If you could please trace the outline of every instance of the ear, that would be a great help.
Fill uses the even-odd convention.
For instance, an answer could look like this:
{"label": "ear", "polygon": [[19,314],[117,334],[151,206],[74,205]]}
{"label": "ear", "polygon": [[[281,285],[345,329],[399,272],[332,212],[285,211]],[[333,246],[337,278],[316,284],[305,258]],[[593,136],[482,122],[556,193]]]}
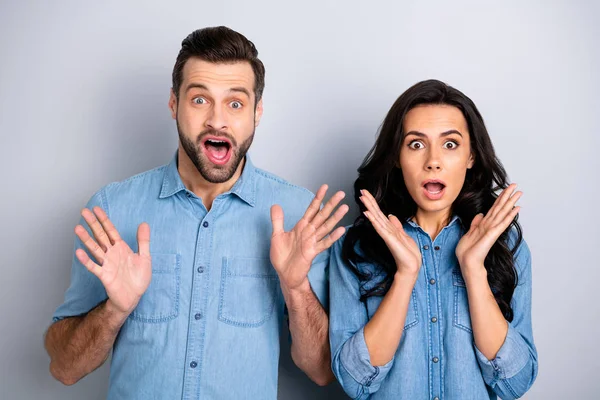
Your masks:
{"label": "ear", "polygon": [[170,96],[168,104],[169,108],[171,112],[172,119],[176,119],[177,115],[177,98],[172,88],[171,88],[170,92]]}
{"label": "ear", "polygon": [[467,169],[471,169],[473,166],[475,161],[475,157],[473,153],[471,151],[471,154],[470,154],[467,166]]}
{"label": "ear", "polygon": [[262,97],[257,104],[256,106],[255,113],[255,127],[258,127],[259,124],[263,113],[263,102]]}

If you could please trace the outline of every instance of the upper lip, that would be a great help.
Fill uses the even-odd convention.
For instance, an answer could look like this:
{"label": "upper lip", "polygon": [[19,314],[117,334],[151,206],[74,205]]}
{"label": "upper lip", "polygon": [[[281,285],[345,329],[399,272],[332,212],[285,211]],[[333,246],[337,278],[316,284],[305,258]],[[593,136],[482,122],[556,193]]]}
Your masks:
{"label": "upper lip", "polygon": [[205,144],[208,140],[225,142],[230,147],[232,147],[231,141],[225,137],[215,136],[211,135],[206,137],[202,140],[202,143]]}
{"label": "upper lip", "polygon": [[430,179],[422,182],[422,186],[424,187],[426,185],[430,183],[435,183],[443,185],[444,187],[446,186],[445,182],[439,179]]}

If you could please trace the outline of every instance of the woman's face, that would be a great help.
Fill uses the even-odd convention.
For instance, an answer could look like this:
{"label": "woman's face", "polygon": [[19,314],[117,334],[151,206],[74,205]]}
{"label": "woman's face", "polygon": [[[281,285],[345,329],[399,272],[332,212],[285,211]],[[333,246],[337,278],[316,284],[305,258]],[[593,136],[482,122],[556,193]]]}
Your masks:
{"label": "woman's face", "polygon": [[405,134],[401,147],[399,164],[403,174],[405,184],[410,194],[420,210],[427,212],[444,212],[449,210],[463,187],[467,170],[473,166],[474,160],[471,151],[470,137],[466,121],[461,111],[454,106],[442,105],[422,105],[412,109],[405,115],[403,130]]}

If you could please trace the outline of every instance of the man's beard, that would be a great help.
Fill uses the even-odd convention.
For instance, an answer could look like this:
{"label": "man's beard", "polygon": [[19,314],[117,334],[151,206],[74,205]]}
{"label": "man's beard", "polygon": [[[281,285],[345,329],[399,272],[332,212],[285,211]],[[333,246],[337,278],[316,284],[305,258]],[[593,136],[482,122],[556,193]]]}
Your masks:
{"label": "man's beard", "polygon": [[[182,131],[177,120],[177,128],[180,141],[184,150],[198,171],[205,180],[211,183],[223,183],[229,181],[234,175],[252,143],[255,131],[238,147],[237,142],[234,137],[229,134],[212,129],[205,130],[198,135],[195,143]],[[230,160],[226,165],[216,165],[211,162],[201,149],[203,138],[208,135],[227,138],[230,142],[232,147],[228,150],[232,152]]]}

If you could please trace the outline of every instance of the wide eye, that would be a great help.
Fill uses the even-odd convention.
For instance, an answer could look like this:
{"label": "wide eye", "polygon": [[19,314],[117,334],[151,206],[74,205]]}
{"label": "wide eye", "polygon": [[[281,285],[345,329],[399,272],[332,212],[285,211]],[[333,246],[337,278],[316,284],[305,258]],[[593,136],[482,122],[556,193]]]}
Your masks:
{"label": "wide eye", "polygon": [[424,144],[421,141],[417,140],[412,140],[408,145],[408,147],[414,150],[419,150],[423,148],[424,148]]}
{"label": "wide eye", "polygon": [[449,149],[452,150],[457,148],[459,144],[454,141],[446,141],[443,146],[445,149]]}
{"label": "wide eye", "polygon": [[230,106],[234,109],[238,109],[242,108],[242,103],[238,101],[234,101],[230,103]]}
{"label": "wide eye", "polygon": [[206,100],[202,97],[196,97],[192,99],[192,102],[195,104],[199,104],[199,105],[207,103],[206,102]]}

